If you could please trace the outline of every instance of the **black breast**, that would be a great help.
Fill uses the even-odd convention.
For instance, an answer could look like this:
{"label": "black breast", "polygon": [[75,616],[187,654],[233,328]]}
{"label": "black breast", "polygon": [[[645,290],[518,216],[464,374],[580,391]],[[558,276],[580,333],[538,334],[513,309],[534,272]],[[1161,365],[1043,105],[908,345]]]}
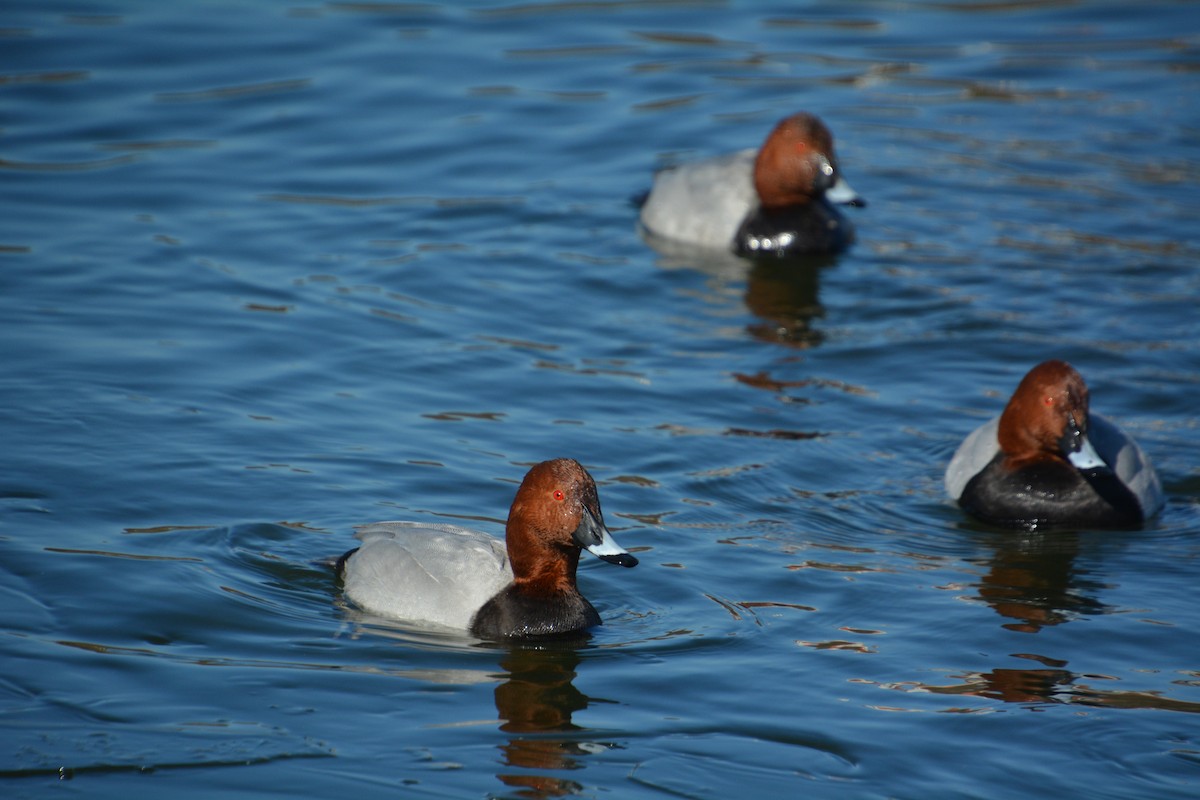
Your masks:
{"label": "black breast", "polygon": [[787,257],[807,254],[834,253],[845,249],[854,239],[853,225],[823,198],[805,205],[767,211],[760,207],[746,217],[735,236],[734,249],[738,255],[746,257]]}
{"label": "black breast", "polygon": [[589,627],[601,624],[599,615],[591,604],[579,592],[558,593],[551,597],[531,597],[519,592],[516,584],[511,584],[496,595],[477,611],[470,625],[471,635],[488,640],[529,639],[578,635]]}
{"label": "black breast", "polygon": [[1002,455],[998,454],[985,468],[967,483],[959,500],[960,506],[977,518],[1000,527],[1046,530],[1091,528],[1112,529],[1137,527],[1145,517],[1136,497],[1109,469],[1080,470],[1061,462],[1046,462],[1015,470],[1004,468]]}

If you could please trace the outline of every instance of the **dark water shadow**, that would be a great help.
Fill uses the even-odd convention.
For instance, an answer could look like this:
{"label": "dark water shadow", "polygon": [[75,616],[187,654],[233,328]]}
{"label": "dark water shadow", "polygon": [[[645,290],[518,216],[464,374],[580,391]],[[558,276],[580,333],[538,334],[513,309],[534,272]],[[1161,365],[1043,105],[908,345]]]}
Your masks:
{"label": "dark water shadow", "polygon": [[1081,615],[1106,613],[1110,609],[1097,598],[1105,587],[1078,569],[1075,563],[1080,550],[1080,534],[1072,531],[1051,534],[1027,535],[996,535],[992,542],[993,554],[980,564],[986,568],[977,587],[978,596],[1004,620],[1002,627],[1016,632],[1036,633],[1044,628],[1063,624]]}
{"label": "dark water shadow", "polygon": [[[598,702],[614,702],[585,696],[573,683],[585,649],[594,649],[590,634],[510,644],[478,641],[466,634],[433,631],[361,615],[348,608],[342,608],[359,632],[397,640],[411,655],[418,652],[456,655],[457,667],[402,671],[402,676],[442,684],[495,683],[494,700],[501,740],[496,746],[500,754],[495,778],[506,788],[502,795],[530,798],[550,798],[582,794],[584,784],[569,776],[586,768],[586,757],[620,745],[590,740],[587,730],[573,722],[573,715]],[[481,658],[499,668],[482,668]]]}
{"label": "dark water shadow", "polygon": [[801,259],[755,261],[750,265],[744,299],[747,309],[761,321],[746,327],[749,334],[760,341],[800,348],[816,347],[825,341],[825,335],[814,323],[825,316],[825,310],[818,300],[820,270],[835,264],[836,256],[815,256]]}
{"label": "dark water shadow", "polygon": [[[991,557],[970,560],[985,568],[975,589],[978,597],[1002,619],[1001,627],[1018,633],[1037,634],[1088,616],[1118,613],[1118,609],[1100,599],[1108,585],[1089,576],[1088,571],[1079,567],[1077,561],[1088,534],[1073,532],[1018,534],[1007,532],[990,534]],[[1114,708],[1166,710],[1200,714],[1200,703],[1174,699],[1157,692],[1114,690],[1094,687],[1089,681],[1107,678],[1068,670],[1069,660],[1035,652],[1016,652],[1009,657],[1033,662],[1029,668],[1003,668],[965,674],[962,683],[921,687],[933,694],[976,696],[1002,702],[1033,705],[1064,704]]]}
{"label": "dark water shadow", "polygon": [[608,749],[610,745],[590,742],[579,737],[582,728],[573,722],[573,714],[598,701],[583,694],[572,684],[581,660],[576,643],[552,643],[543,645],[514,647],[501,658],[500,665],[507,678],[495,688],[495,700],[501,730],[509,735],[508,741],[500,747],[505,767],[495,776],[502,784],[516,790],[518,796],[535,798],[556,797],[581,793],[583,785],[559,773],[583,770],[586,755]]}
{"label": "dark water shadow", "polygon": [[826,314],[819,300],[820,272],[836,264],[839,256],[826,254],[783,258],[745,259],[730,253],[694,247],[642,234],[644,239],[661,255],[657,265],[664,269],[690,269],[703,273],[713,281],[713,295],[724,297],[739,284],[744,284],[741,294],[744,306],[759,320],[746,326],[746,332],[755,340],[798,348],[816,347],[825,341],[825,334],[814,324]]}

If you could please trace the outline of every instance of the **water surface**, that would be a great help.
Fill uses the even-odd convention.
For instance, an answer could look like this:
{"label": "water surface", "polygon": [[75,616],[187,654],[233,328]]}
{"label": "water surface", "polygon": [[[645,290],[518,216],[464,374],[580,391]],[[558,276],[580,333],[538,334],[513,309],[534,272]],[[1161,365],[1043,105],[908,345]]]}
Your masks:
{"label": "water surface", "polygon": [[[1198,17],[1195,3],[733,3],[709,2],[324,4],[192,2],[162,5],[11,3],[0,25],[0,393],[0,587],[6,612],[0,669],[0,779],[6,796],[249,796],[554,797],[1195,797],[1200,788],[1200,667],[1194,594],[1200,563],[1198,447]],[[579,581],[606,621],[583,646],[498,647],[363,616],[345,604],[326,562],[351,546],[353,524],[382,519],[456,521],[497,533],[527,465],[563,454],[581,459],[597,479],[608,524],[642,564],[629,572],[586,559]],[[1090,383],[1093,407],[1128,428],[1156,462],[1169,502],[1142,531],[1011,535],[971,523],[942,495],[941,472],[961,437],[996,412],[1029,366],[1049,357],[1069,359]],[[756,145],[776,119],[803,108],[821,114],[836,134],[843,171],[870,206],[851,210],[860,241],[840,257],[786,267],[655,252],[638,237],[631,201],[666,164]]]}

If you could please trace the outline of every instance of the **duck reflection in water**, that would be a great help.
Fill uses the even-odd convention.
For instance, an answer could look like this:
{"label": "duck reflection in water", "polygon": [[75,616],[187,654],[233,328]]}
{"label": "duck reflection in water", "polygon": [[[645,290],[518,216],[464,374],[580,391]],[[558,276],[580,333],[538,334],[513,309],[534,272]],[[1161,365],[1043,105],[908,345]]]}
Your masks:
{"label": "duck reflection in water", "polygon": [[1011,620],[1002,626],[1010,630],[1035,634],[1045,627],[1066,623],[1078,615],[1104,613],[1106,606],[1091,595],[1100,591],[1104,585],[1087,579],[1074,565],[1079,549],[1079,534],[1071,532],[1017,537],[1008,534],[997,536],[994,555],[987,562],[987,572],[982,576],[978,588],[979,597],[1002,617]]}
{"label": "duck reflection in water", "polygon": [[[987,570],[978,586],[979,597],[1008,621],[1001,626],[1012,631],[1035,634],[1085,615],[1115,613],[1114,609],[1095,598],[1106,585],[1086,578],[1086,572],[1075,566],[1082,539],[1079,534],[1062,532],[1015,537],[1010,533],[996,535],[996,556],[986,561]],[[935,694],[982,697],[1003,702],[1035,705],[1061,704],[1128,709],[1158,709],[1195,714],[1200,713],[1200,703],[1163,696],[1158,692],[1099,688],[1088,683],[1094,676],[1069,670],[1067,660],[1028,652],[1013,653],[1011,657],[1035,662],[1033,668],[997,668],[985,673],[967,673],[962,683],[947,685],[921,685],[920,690]]]}
{"label": "duck reflection in water", "polygon": [[1012,703],[1067,702],[1055,697],[1070,690],[1066,688],[1075,680],[1075,675],[1068,670],[1056,669],[998,669],[977,675],[968,683],[950,686],[927,686],[926,690],[936,694],[971,695]]}
{"label": "duck reflection in water", "polygon": [[[1005,620],[1000,627],[1014,632],[1036,634],[1047,628],[1067,623],[1080,616],[1106,613],[1108,607],[1095,597],[1103,588],[1103,584],[1088,580],[1075,564],[1080,548],[1080,534],[1071,532],[1017,536],[1007,533],[994,536],[994,555],[978,561],[986,568],[977,586],[978,597]],[[1022,652],[1015,657],[1031,660],[1040,666],[1028,669],[1002,668],[972,675],[964,684],[924,687],[933,693],[977,696],[1012,703],[1073,702],[1075,674],[1066,668],[1068,661]]]}
{"label": "duck reflection in water", "polygon": [[496,776],[504,785],[518,789],[517,796],[535,798],[558,797],[582,792],[583,786],[578,782],[545,773],[549,771],[581,770],[586,766],[582,757],[604,746],[581,740],[574,733],[584,730],[572,722],[572,713],[585,709],[592,701],[572,684],[580,658],[575,648],[579,642],[555,643],[535,647],[514,647],[500,664],[509,677],[495,689],[495,700],[502,731],[513,735],[501,748],[506,765],[529,771],[525,772],[502,772]]}
{"label": "duck reflection in water", "polygon": [[699,250],[679,243],[655,244],[661,256],[657,265],[665,269],[692,269],[709,277],[709,301],[724,306],[743,281],[746,287],[741,292],[741,303],[759,320],[745,326],[748,334],[759,341],[799,348],[809,348],[822,344],[826,335],[813,324],[825,314],[819,300],[820,272],[836,263],[838,256],[826,254],[806,255],[783,258],[744,259],[731,254]]}
{"label": "duck reflection in water", "polygon": [[756,260],[748,273],[745,300],[748,310],[762,321],[747,326],[748,332],[757,340],[802,348],[814,347],[824,342],[825,336],[812,322],[824,316],[824,310],[818,299],[819,271],[835,261],[835,256],[821,255],[790,259]]}

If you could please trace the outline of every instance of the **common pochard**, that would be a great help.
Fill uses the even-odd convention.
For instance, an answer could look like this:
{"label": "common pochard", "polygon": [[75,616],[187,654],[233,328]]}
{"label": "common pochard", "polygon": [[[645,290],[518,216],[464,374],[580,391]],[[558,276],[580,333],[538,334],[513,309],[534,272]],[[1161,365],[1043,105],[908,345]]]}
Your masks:
{"label": "common pochard", "polygon": [[832,204],[866,205],[842,178],[834,152],[832,134],[817,116],[800,112],[779,122],[758,151],[750,150],[668,168],[658,172],[640,211],[640,223],[651,243],[660,238],[699,247],[734,251],[741,256],[786,256],[839,252],[854,240],[853,226]]}
{"label": "common pochard", "polygon": [[348,599],[367,612],[408,621],[466,630],[478,638],[492,640],[539,637],[576,632],[601,623],[598,613],[577,589],[576,573],[581,547],[608,562],[632,568],[638,560],[618,545],[604,524],[594,479],[576,460],[558,458],[538,464],[528,471],[516,494],[506,524],[506,547],[490,535],[453,525],[410,522],[378,522],[357,528],[362,545],[340,557],[337,567]]}
{"label": "common pochard", "polygon": [[1079,373],[1066,361],[1049,360],[1037,365],[1024,376],[1002,414],[972,432],[957,449],[944,476],[947,493],[967,512],[988,523],[1002,527],[1030,529],[1135,528],[1159,510],[1163,502],[1160,480],[1146,455],[1127,433],[1098,414],[1089,413],[1089,390]]}

